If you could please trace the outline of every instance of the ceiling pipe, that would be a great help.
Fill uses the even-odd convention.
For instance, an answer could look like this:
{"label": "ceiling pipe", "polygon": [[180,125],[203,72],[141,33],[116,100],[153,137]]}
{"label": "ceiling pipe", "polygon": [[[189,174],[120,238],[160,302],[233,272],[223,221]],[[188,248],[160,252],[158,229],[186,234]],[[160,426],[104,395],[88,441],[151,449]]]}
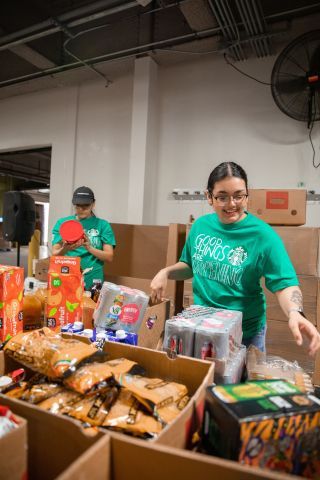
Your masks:
{"label": "ceiling pipe", "polygon": [[[260,30],[261,34],[266,32],[266,25],[260,0],[255,0],[257,1],[253,1],[253,8],[255,12],[257,20]],[[271,55],[271,51],[269,39],[265,38],[262,41],[264,44],[267,55]]]}
{"label": "ceiling pipe", "polygon": [[[229,29],[223,17],[220,13],[220,7],[217,1],[214,5],[213,0],[208,0],[208,4],[216,19],[220,28],[224,38],[228,41],[232,41],[232,35],[230,35]],[[236,46],[231,46],[230,49],[232,51],[233,55],[236,60],[240,61],[241,59],[239,52],[238,46],[234,45]]]}

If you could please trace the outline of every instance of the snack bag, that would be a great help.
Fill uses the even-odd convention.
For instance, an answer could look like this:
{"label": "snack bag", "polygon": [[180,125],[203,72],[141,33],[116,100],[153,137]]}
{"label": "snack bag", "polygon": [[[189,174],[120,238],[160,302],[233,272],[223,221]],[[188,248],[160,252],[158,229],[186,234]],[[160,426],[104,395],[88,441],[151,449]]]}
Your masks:
{"label": "snack bag", "polygon": [[125,389],[121,389],[119,396],[107,415],[102,425],[104,427],[110,428],[114,430],[119,430],[145,438],[146,437],[150,438],[158,435],[162,429],[162,425],[158,420],[143,412],[141,404],[129,390]]}
{"label": "snack bag", "polygon": [[112,405],[118,396],[118,388],[114,387],[110,387],[105,391],[99,393],[92,397],[83,397],[77,402],[72,405],[68,406],[60,412],[80,420],[85,423],[88,423],[93,426],[101,426]]}
{"label": "snack bag", "polygon": [[71,339],[64,339],[45,326],[43,329],[35,330],[29,332],[21,333],[10,339],[6,344],[4,348],[7,354],[28,367],[51,378],[60,378],[72,373],[81,361],[93,355],[97,350],[93,345],[89,345],[77,340]]}
{"label": "snack bag", "polygon": [[115,377],[121,386],[128,389],[146,408],[146,409],[152,413],[161,408],[172,403],[178,402],[187,395],[188,391],[185,385],[156,378],[151,378],[127,374],[121,374]]}
{"label": "snack bag", "polygon": [[0,265],[0,343],[17,334],[23,330],[23,323],[22,304],[24,280],[24,269],[21,267],[8,266]]}
{"label": "snack bag", "polygon": [[68,407],[72,405],[80,399],[80,395],[67,389],[63,389],[63,390],[47,399],[37,404],[38,407],[42,409],[50,412],[54,414],[60,413],[64,413]]}
{"label": "snack bag", "polygon": [[49,328],[58,329],[69,323],[82,320],[82,306],[81,304],[84,290],[83,281],[80,269],[80,258],[74,257],[52,256],[50,260],[48,279],[48,294],[46,310],[46,324]]}

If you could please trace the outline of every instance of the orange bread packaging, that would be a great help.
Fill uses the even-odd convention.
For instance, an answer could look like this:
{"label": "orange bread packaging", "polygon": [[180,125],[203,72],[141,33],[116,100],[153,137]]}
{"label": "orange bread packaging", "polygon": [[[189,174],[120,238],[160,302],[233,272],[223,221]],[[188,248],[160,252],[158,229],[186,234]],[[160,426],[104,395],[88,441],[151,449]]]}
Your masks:
{"label": "orange bread packaging", "polygon": [[24,283],[24,269],[21,267],[8,266],[0,265],[0,342],[5,341],[8,337],[13,336],[23,331],[23,324],[22,303]]}
{"label": "orange bread packaging", "polygon": [[69,323],[73,323],[82,319],[82,309],[81,302],[84,289],[83,280],[80,269],[80,257],[52,256],[50,260],[48,276],[48,293],[46,311],[46,326],[59,330],[63,326]]}

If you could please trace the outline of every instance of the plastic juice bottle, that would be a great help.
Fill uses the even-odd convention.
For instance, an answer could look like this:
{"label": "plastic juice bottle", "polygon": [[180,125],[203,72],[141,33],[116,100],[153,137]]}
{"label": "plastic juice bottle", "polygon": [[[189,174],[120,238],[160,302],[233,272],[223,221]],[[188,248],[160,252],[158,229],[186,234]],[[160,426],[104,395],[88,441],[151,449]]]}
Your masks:
{"label": "plastic juice bottle", "polygon": [[42,315],[43,309],[41,301],[35,294],[36,293],[32,292],[26,292],[23,298],[23,330],[33,330],[42,327]]}
{"label": "plastic juice bottle", "polygon": [[85,291],[82,297],[82,320],[85,329],[92,329],[93,327],[93,313],[95,309],[96,305],[96,304],[91,298],[91,291]]}

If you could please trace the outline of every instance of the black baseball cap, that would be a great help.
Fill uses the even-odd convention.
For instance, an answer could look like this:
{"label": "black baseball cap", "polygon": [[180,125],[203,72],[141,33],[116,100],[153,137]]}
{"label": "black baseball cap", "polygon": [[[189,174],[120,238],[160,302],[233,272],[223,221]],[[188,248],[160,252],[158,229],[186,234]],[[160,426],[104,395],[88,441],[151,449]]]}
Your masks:
{"label": "black baseball cap", "polygon": [[72,201],[73,205],[84,205],[93,203],[95,200],[94,194],[92,190],[88,187],[84,186],[80,186],[82,187],[79,187],[74,191]]}

